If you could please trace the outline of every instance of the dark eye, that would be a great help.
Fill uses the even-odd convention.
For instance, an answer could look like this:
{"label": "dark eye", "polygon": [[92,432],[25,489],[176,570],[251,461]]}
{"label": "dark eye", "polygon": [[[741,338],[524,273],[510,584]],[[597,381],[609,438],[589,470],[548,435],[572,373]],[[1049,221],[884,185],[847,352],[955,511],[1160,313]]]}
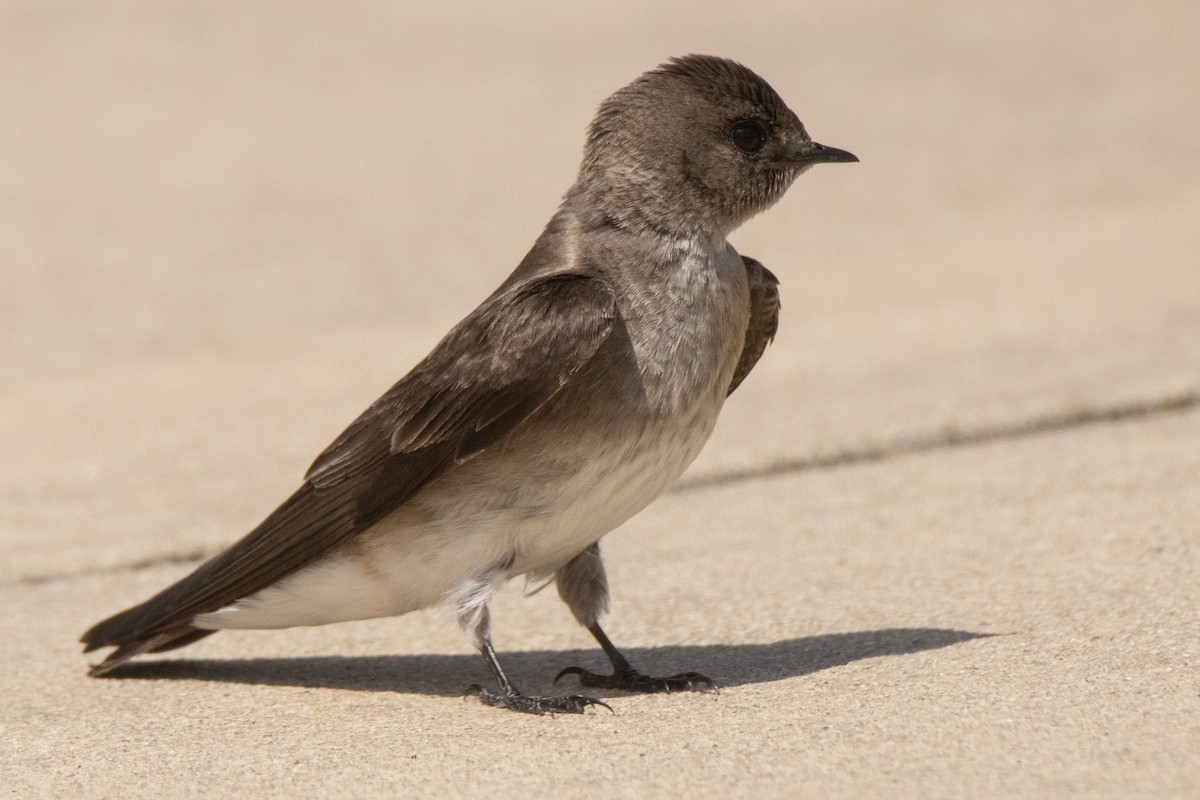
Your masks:
{"label": "dark eye", "polygon": [[742,120],[733,124],[730,130],[730,138],[734,145],[743,152],[751,154],[760,150],[765,143],[767,136],[765,126],[757,120]]}

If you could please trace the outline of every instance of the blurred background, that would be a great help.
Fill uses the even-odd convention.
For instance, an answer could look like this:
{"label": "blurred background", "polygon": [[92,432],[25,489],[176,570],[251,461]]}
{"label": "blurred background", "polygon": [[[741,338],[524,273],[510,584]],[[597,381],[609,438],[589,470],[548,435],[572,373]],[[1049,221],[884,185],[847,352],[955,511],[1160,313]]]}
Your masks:
{"label": "blurred background", "polygon": [[783,202],[733,235],[733,245],[765,262],[783,280],[784,316],[778,341],[734,400],[693,476],[713,476],[954,430],[977,429],[1116,405],[1195,396],[1200,362],[1200,61],[1196,56],[1200,4],[1193,2],[758,2],[452,4],[427,2],[13,2],[0,6],[0,537],[9,549],[6,577],[39,575],[52,551],[57,568],[125,563],[156,550],[189,558],[241,533],[292,487],[311,458],[358,412],[401,375],[516,265],[572,181],[590,114],[607,94],[670,56],[696,51],[736,58],[764,76],[795,109],[817,141],[854,151],[862,164],[819,167],[801,178]]}

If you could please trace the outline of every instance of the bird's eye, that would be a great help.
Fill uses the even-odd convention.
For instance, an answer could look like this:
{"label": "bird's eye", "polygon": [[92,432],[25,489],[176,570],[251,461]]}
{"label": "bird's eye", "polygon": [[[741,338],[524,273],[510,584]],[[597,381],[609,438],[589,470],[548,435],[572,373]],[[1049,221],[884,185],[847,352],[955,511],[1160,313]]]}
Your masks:
{"label": "bird's eye", "polygon": [[749,154],[756,153],[766,143],[767,133],[764,125],[756,120],[741,120],[733,124],[730,130],[730,139],[739,150]]}

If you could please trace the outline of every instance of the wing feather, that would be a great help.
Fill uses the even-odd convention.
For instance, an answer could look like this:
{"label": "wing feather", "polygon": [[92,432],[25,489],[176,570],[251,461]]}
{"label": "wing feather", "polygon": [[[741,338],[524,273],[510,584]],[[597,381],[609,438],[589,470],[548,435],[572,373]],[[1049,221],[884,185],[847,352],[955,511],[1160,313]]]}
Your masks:
{"label": "wing feather", "polygon": [[750,317],[741,354],[727,393],[731,394],[738,387],[760,359],[767,346],[774,338],[777,332],[780,307],[779,280],[757,260],[743,256],[750,288]]}

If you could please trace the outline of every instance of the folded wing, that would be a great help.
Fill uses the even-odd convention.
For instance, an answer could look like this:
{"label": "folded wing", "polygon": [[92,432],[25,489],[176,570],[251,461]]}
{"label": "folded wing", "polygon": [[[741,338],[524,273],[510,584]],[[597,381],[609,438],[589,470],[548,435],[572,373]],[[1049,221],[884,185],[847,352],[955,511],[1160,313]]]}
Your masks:
{"label": "folded wing", "polygon": [[746,268],[750,291],[750,317],[741,354],[727,393],[731,395],[754,367],[777,332],[780,307],[779,280],[757,260],[744,256],[742,260]]}
{"label": "folded wing", "polygon": [[492,297],[456,326],[423,361],[356,419],[312,464],[301,487],[247,536],[156,596],[91,628],[82,638],[87,651],[110,645],[119,646],[93,673],[103,673],[136,655],[179,647],[209,633],[190,626],[195,615],[217,610],[272,585],[381,520],[434,479],[511,432],[554,395],[586,364],[611,332],[616,311],[614,297],[602,279],[565,272],[516,285]]}

